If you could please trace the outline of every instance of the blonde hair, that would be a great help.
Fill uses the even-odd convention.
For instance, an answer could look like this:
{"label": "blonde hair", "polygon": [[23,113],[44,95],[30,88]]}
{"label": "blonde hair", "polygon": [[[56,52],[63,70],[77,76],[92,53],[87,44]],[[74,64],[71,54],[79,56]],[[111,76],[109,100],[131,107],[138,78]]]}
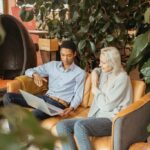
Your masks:
{"label": "blonde hair", "polygon": [[101,50],[101,54],[103,54],[106,58],[108,65],[114,69],[112,70],[114,74],[115,73],[116,74],[122,71],[121,58],[120,54],[118,49],[114,47],[105,47],[107,48],[102,48]]}

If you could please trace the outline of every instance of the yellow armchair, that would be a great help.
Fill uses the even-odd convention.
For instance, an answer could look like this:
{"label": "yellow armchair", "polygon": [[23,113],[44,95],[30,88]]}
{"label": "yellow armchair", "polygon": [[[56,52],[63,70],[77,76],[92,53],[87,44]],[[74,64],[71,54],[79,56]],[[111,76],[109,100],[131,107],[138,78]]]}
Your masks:
{"label": "yellow armchair", "polygon": [[[150,121],[150,112],[148,108],[150,104],[150,93],[149,93],[143,97],[142,97],[145,93],[145,83],[142,81],[136,80],[132,80],[133,91],[134,95],[133,104],[132,104],[128,107],[117,114],[115,118],[113,119],[112,132],[112,136],[102,137],[96,137],[92,138],[92,140],[95,150],[127,150],[131,144],[132,144],[139,141],[144,141],[147,135],[146,131],[143,131],[147,125]],[[37,93],[42,91],[43,92],[47,89],[46,85],[40,88],[36,86],[33,82],[33,79],[25,76],[20,76],[13,80],[14,81],[8,83],[7,86],[7,92],[18,92],[18,89],[21,89],[26,90],[34,94],[38,94]],[[91,80],[90,75],[89,75],[86,80],[85,85],[83,101],[82,102],[78,109],[69,116],[69,118],[70,118],[77,117],[75,118],[83,117],[87,117],[88,111],[93,99],[93,96],[91,92]],[[56,117],[51,117],[41,122],[41,125],[46,128],[50,130],[52,133],[57,134],[56,131],[55,126],[62,118],[58,116],[58,117],[54,116]]]}

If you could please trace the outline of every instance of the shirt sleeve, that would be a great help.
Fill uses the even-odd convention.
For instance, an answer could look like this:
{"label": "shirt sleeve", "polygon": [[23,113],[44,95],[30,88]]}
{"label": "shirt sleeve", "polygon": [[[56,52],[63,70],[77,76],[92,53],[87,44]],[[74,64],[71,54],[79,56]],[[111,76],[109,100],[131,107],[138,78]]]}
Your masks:
{"label": "shirt sleeve", "polygon": [[86,75],[84,71],[83,72],[79,74],[79,75],[76,79],[75,94],[72,101],[71,102],[70,106],[74,108],[75,109],[79,106],[83,98],[84,85],[85,81],[85,77]]}
{"label": "shirt sleeve", "polygon": [[97,88],[96,90],[95,99],[94,97],[95,102],[100,109],[103,110],[111,111],[112,110],[119,105],[119,103],[123,100],[124,96],[126,93],[127,89],[130,85],[130,81],[128,76],[126,74],[125,76],[121,76],[123,77],[117,79],[113,85],[114,86],[110,88],[109,91],[104,93],[102,90]]}
{"label": "shirt sleeve", "polygon": [[37,73],[41,75],[43,77],[47,77],[48,75],[48,67],[50,72],[50,67],[51,69],[50,65],[51,67],[51,63],[46,63],[48,64],[44,64],[33,68],[28,69],[25,71],[25,75],[30,76],[28,77],[32,77],[33,73]]}

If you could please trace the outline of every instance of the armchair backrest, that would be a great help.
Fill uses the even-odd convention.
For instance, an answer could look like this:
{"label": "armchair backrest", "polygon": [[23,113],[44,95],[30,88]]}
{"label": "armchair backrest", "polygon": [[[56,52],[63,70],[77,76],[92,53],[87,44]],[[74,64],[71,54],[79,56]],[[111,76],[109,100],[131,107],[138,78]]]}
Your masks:
{"label": "armchair backrest", "polygon": [[131,80],[131,82],[133,89],[133,102],[134,102],[140,99],[145,93],[146,85],[144,81],[140,80]]}

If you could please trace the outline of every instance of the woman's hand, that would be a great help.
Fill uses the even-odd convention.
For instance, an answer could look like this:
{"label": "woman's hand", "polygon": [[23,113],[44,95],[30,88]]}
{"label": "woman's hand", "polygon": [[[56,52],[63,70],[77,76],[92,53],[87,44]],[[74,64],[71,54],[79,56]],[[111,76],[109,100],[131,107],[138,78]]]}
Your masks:
{"label": "woman's hand", "polygon": [[95,95],[96,95],[96,94],[98,90],[99,89],[95,86],[92,86],[92,94]]}
{"label": "woman's hand", "polygon": [[40,74],[34,73],[33,72],[33,76],[32,74],[34,81],[34,82],[37,86],[41,87],[43,85],[43,81],[47,82],[47,80],[39,75]]}

